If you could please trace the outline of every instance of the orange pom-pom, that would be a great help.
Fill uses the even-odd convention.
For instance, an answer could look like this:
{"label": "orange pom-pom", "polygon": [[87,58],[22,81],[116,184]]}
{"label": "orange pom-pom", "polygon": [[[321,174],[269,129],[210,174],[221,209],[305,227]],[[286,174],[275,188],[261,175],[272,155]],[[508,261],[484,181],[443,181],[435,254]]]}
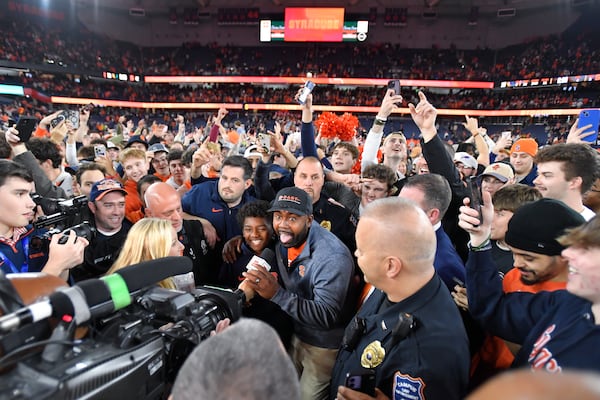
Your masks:
{"label": "orange pom-pom", "polygon": [[338,138],[344,141],[352,141],[356,133],[356,129],[359,124],[358,118],[349,113],[345,113],[340,117],[333,113],[329,112],[323,112],[317,119],[315,123],[322,138]]}
{"label": "orange pom-pom", "polygon": [[318,129],[318,133],[320,134],[322,138],[336,138],[336,128],[338,117],[334,113],[328,112],[324,112],[316,119],[315,123]]}
{"label": "orange pom-pom", "polygon": [[359,121],[357,117],[349,113],[345,113],[339,118],[338,137],[343,141],[352,141],[356,134],[356,129],[359,125]]}

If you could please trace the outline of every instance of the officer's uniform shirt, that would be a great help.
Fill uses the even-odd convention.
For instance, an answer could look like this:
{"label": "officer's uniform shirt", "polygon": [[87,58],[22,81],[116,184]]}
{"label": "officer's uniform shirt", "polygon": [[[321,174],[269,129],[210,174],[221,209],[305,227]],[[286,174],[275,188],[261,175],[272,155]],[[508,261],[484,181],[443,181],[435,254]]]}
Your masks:
{"label": "officer's uniform shirt", "polygon": [[346,208],[335,200],[325,196],[323,191],[318,201],[313,204],[313,216],[315,221],[332,233],[346,245],[352,254],[356,249],[355,235],[357,222],[356,218],[352,215],[351,211]]}
{"label": "officer's uniform shirt", "polygon": [[[347,349],[342,345],[333,371],[330,398],[335,399],[338,386],[345,385],[346,373],[356,373],[370,368],[376,372],[376,386],[391,399],[399,400],[436,399],[450,400],[463,398],[467,386],[470,360],[467,337],[458,311],[441,279],[436,274],[426,285],[413,295],[398,303],[390,303],[383,292],[376,290],[367,300],[356,317],[365,321],[365,326],[356,345]],[[402,333],[400,329],[394,329],[399,321],[399,316],[405,314],[412,316],[413,324]],[[348,338],[352,336],[354,322],[346,328],[344,343],[349,342]]]}

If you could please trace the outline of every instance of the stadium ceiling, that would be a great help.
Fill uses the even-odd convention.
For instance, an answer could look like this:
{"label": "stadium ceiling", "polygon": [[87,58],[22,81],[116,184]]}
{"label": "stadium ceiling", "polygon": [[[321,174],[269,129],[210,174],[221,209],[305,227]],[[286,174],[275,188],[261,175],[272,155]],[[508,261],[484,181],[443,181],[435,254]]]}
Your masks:
{"label": "stadium ceiling", "polygon": [[255,7],[271,12],[284,7],[346,7],[351,11],[361,12],[371,7],[388,8],[394,8],[403,7],[421,9],[431,6],[441,11],[445,9],[463,9],[467,10],[474,6],[479,7],[480,12],[494,12],[499,9],[506,8],[527,9],[546,8],[569,5],[574,0],[400,0],[293,0],[75,0],[78,5],[86,7],[93,5],[97,7],[127,10],[131,8],[142,8],[149,12],[161,13],[172,7],[180,8],[193,7],[209,10],[214,10],[218,8]]}

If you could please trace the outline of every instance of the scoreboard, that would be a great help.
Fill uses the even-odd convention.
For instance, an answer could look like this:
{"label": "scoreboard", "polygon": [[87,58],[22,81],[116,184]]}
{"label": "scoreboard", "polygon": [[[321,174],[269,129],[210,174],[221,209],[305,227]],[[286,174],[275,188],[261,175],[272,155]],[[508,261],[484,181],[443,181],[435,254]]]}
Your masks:
{"label": "scoreboard", "polygon": [[285,21],[269,20],[260,20],[260,42],[280,41],[289,42],[361,42],[366,40],[368,32],[368,21],[344,21],[344,8],[285,8]]}

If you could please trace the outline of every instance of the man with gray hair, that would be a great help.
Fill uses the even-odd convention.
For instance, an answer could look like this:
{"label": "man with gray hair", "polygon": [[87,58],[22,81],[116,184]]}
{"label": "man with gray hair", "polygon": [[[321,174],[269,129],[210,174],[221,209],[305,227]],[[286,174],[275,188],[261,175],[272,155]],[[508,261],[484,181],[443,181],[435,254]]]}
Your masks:
{"label": "man with gray hair", "polygon": [[296,371],[276,332],[266,323],[253,319],[242,319],[224,330],[200,343],[189,356],[178,373],[172,392],[172,400],[227,400],[234,399],[257,400],[281,399],[292,400],[300,400],[300,388]]}

